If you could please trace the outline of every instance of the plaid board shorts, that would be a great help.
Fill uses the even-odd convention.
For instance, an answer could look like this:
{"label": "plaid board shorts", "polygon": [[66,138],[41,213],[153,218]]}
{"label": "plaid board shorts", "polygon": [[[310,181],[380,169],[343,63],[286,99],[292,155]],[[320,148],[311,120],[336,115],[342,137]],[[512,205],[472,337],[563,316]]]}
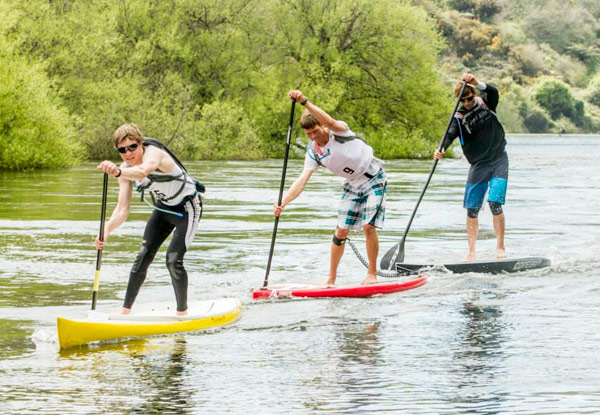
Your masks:
{"label": "plaid board shorts", "polygon": [[337,227],[341,229],[347,229],[359,232],[364,224],[369,224],[382,229],[385,218],[385,210],[387,187],[387,177],[382,168],[375,176],[356,187],[351,186],[347,184],[344,187],[344,192],[339,203]]}

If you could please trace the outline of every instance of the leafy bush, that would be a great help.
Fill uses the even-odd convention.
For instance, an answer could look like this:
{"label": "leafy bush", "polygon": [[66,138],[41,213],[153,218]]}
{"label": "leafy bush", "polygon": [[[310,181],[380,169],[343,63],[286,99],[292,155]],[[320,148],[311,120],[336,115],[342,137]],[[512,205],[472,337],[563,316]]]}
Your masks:
{"label": "leafy bush", "polygon": [[529,133],[545,133],[549,132],[554,127],[554,123],[552,121],[548,116],[545,111],[538,107],[532,107],[525,110],[523,114],[523,124]]}
{"label": "leafy bush", "polygon": [[234,102],[222,101],[217,101],[206,105],[202,108],[201,117],[197,124],[197,133],[195,138],[188,143],[194,151],[193,159],[215,159],[244,160],[259,159],[262,154],[260,147],[261,145],[252,122],[246,117],[242,107]]}
{"label": "leafy bush", "polygon": [[513,47],[511,51],[511,57],[513,65],[518,68],[523,75],[530,77],[538,76],[547,72],[547,66],[544,58],[544,54],[536,44],[526,44],[525,45]]}
{"label": "leafy bush", "polygon": [[588,101],[593,104],[600,107],[600,72],[590,81],[586,92]]}
{"label": "leafy bush", "polygon": [[[179,0],[175,2],[129,0],[114,7],[114,1],[66,2],[3,0],[14,18],[3,26],[23,54],[45,63],[47,74],[55,79],[62,103],[73,115],[72,122],[90,158],[115,157],[109,141],[115,128],[123,122],[136,122],[145,134],[166,141],[180,157],[223,158],[251,158],[282,155],[289,102],[284,96],[288,90],[299,87],[318,105],[363,130],[384,136],[389,125],[402,125],[402,134],[409,135],[420,129],[426,138],[440,135],[450,97],[437,70],[437,55],[443,45],[433,22],[422,9],[411,5],[410,0],[384,0],[377,2],[366,0],[227,0]],[[222,127],[219,132],[210,122]]]}
{"label": "leafy bush", "polygon": [[461,12],[473,13],[480,20],[486,21],[497,14],[501,11],[501,7],[497,0],[450,0],[448,5]]}
{"label": "leafy bush", "polygon": [[549,77],[541,77],[535,84],[532,91],[532,97],[539,105],[547,110],[553,119],[557,119],[560,115],[564,115],[570,118],[575,115],[575,104],[574,99],[567,84],[557,79]]}
{"label": "leafy bush", "polygon": [[[60,104],[42,68],[13,53],[9,47],[0,51],[0,169],[21,170],[32,168],[51,168],[73,166],[79,162],[83,154],[81,146],[76,142],[77,136],[68,113]],[[7,42],[0,35],[0,39],[6,48]]]}
{"label": "leafy bush", "polygon": [[594,18],[584,6],[558,0],[549,0],[546,4],[531,8],[525,17],[523,24],[527,34],[541,44],[545,43],[550,45],[555,50],[560,53],[566,53],[572,45],[580,43],[585,43],[586,39],[591,39],[595,38],[598,25]]}

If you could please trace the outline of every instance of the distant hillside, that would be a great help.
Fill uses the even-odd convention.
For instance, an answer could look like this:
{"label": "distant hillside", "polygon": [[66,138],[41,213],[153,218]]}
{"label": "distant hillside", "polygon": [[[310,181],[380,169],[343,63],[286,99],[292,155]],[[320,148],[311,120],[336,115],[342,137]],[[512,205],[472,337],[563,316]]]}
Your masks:
{"label": "distant hillside", "polygon": [[413,2],[425,9],[434,19],[447,44],[440,57],[442,70],[449,83],[453,83],[464,72],[472,72],[482,79],[500,86],[503,93],[499,112],[507,131],[539,133],[552,132],[600,132],[600,0],[424,0]]}

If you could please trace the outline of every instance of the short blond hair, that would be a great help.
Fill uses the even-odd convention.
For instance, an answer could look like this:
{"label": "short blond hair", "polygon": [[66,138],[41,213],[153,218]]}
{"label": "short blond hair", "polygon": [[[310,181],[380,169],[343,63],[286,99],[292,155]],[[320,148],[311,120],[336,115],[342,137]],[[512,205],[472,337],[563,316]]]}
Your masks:
{"label": "short blond hair", "polygon": [[127,139],[135,140],[138,144],[142,144],[143,140],[143,136],[141,131],[139,127],[135,124],[131,123],[127,123],[122,125],[114,132],[113,137],[113,143],[116,148],[123,141]]}

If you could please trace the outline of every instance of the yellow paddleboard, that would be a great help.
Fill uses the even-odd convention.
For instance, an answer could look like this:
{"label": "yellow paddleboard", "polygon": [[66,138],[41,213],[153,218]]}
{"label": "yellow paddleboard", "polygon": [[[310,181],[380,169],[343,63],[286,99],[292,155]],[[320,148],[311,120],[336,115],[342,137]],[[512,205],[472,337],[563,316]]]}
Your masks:
{"label": "yellow paddleboard", "polygon": [[89,311],[86,319],[74,320],[58,317],[57,326],[60,348],[63,349],[98,341],[195,331],[219,327],[231,324],[239,319],[243,306],[238,298],[226,298],[189,304],[187,316],[177,316],[174,302],[142,304],[134,306],[131,313],[127,315],[120,315],[120,308],[103,310]]}

